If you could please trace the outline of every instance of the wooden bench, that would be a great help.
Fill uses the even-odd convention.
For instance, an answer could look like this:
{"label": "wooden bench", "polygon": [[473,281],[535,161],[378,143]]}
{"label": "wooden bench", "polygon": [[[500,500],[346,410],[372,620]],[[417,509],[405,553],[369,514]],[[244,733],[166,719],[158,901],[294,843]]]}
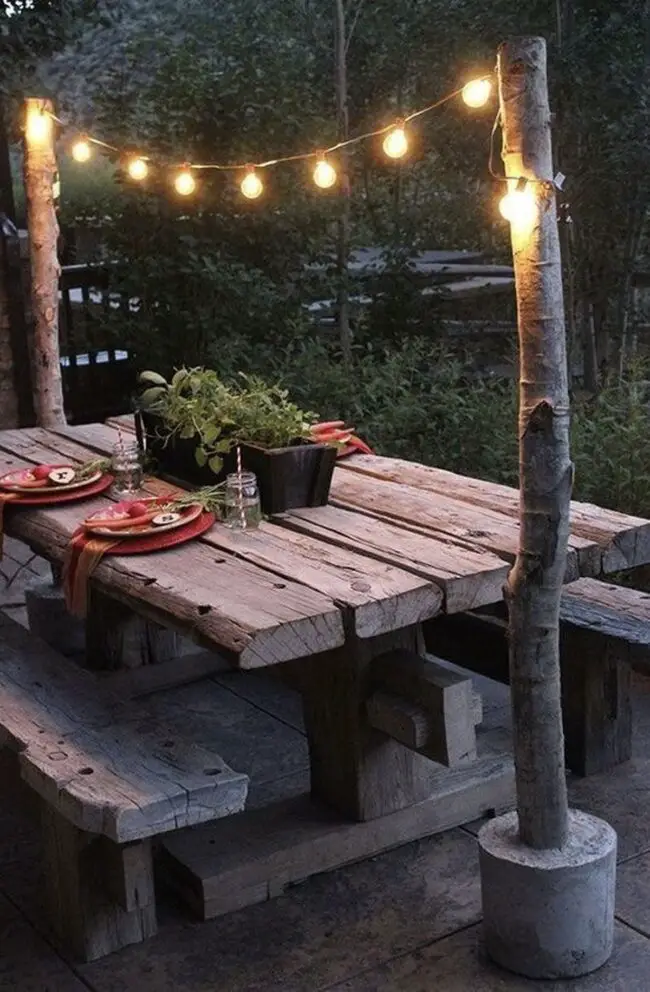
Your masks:
{"label": "wooden bench", "polygon": [[217,754],[181,739],[177,733],[154,720],[142,704],[124,703],[98,683],[94,675],[76,667],[10,619],[0,613],[0,744],[17,752],[21,779],[40,797],[46,881],[51,923],[56,933],[74,955],[87,962],[153,935],[157,929],[152,864],[151,837],[239,812],[244,808],[248,786],[248,776],[232,771]]}
{"label": "wooden bench", "polygon": [[[631,669],[650,674],[650,594],[584,577],[568,585],[563,593],[560,618],[563,715],[567,766],[576,774],[587,775],[606,770],[631,758],[632,732]],[[472,612],[439,618],[425,625],[426,649],[436,656],[505,683],[509,681],[508,664],[507,623],[504,618]]]}

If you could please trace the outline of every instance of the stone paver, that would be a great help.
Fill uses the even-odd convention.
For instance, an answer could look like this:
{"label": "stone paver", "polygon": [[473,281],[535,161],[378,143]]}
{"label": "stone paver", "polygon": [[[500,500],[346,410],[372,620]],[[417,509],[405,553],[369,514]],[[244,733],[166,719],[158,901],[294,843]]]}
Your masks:
{"label": "stone paver", "polygon": [[0,896],[0,992],[88,992],[88,986],[76,976],[69,966],[58,956],[4,897]]}
{"label": "stone paver", "polygon": [[617,927],[615,952],[609,963],[592,975],[568,981],[534,981],[515,976],[498,969],[485,960],[481,946],[481,927],[475,927],[456,934],[416,952],[392,961],[376,969],[330,988],[327,992],[432,992],[435,988],[445,992],[561,992],[646,992],[650,986],[650,942],[619,923]]}
{"label": "stone paver", "polygon": [[460,831],[452,831],[442,836],[411,844],[399,850],[339,871],[312,879],[277,899],[197,926],[171,927],[149,944],[148,955],[135,948],[80,970],[97,992],[120,992],[127,989],[150,989],[159,992],[213,992],[216,988],[233,992],[299,992],[326,987],[390,957],[401,954],[480,919],[480,898],[474,841]]}

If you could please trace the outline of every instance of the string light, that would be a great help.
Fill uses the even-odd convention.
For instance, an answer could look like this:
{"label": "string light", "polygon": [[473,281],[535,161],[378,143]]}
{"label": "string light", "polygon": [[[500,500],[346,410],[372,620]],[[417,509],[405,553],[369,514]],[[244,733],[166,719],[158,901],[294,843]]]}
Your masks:
{"label": "string light", "polygon": [[147,176],[149,171],[149,167],[146,160],[140,157],[135,157],[128,162],[127,171],[131,178],[136,181],[143,181]]}
{"label": "string light", "polygon": [[386,155],[392,159],[398,159],[404,157],[408,150],[408,139],[403,124],[399,124],[391,129],[384,139],[383,144],[383,149]]}
{"label": "string light", "polygon": [[[407,115],[392,126],[384,126],[340,141],[327,148],[321,153],[310,151],[267,159],[250,164],[236,163],[196,163],[176,166],[172,180],[177,193],[182,196],[190,196],[197,188],[195,174],[197,170],[213,170],[229,172],[246,172],[240,183],[241,193],[248,199],[258,199],[264,191],[264,185],[258,173],[261,169],[282,164],[317,159],[312,174],[313,181],[321,189],[331,188],[337,181],[336,168],[327,160],[330,154],[375,138],[383,138],[383,150],[390,159],[401,159],[408,153],[409,141],[406,126],[413,120],[429,113],[461,95],[468,106],[482,106],[489,96],[491,89],[490,78],[483,77],[472,81],[437,100]],[[78,162],[86,163],[90,158],[93,144],[117,157],[121,156],[120,149],[95,137],[88,135],[76,140],[71,150],[73,158]],[[126,169],[131,178],[139,182],[146,178],[150,168],[149,159],[145,156],[135,156],[126,159]],[[44,111],[45,120],[50,119],[66,129],[69,125],[49,111]],[[33,125],[42,132],[47,125],[42,122]]]}
{"label": "string light", "polygon": [[313,171],[313,181],[320,189],[327,189],[332,187],[337,181],[337,174],[335,169],[324,157],[320,157]]}
{"label": "string light", "polygon": [[462,98],[465,104],[471,108],[481,108],[487,103],[491,95],[492,89],[492,84],[490,78],[480,78],[469,82],[462,88]]}
{"label": "string light", "polygon": [[42,144],[49,140],[52,128],[52,124],[50,116],[38,108],[30,107],[27,114],[25,129],[26,139],[33,144]]}
{"label": "string light", "polygon": [[533,187],[525,179],[509,180],[509,191],[500,199],[499,210],[501,214],[514,228],[523,229],[532,227],[537,217],[537,201]]}
{"label": "string light", "polygon": [[181,171],[176,174],[174,181],[174,187],[177,193],[182,196],[188,196],[194,193],[196,189],[196,181],[189,167],[184,167]]}
{"label": "string light", "polygon": [[240,187],[242,194],[248,199],[256,199],[260,197],[264,188],[263,184],[257,173],[253,167],[249,167],[249,170],[241,182]]}
{"label": "string light", "polygon": [[71,153],[74,160],[79,163],[85,163],[89,161],[92,153],[90,144],[85,138],[76,140],[72,147]]}

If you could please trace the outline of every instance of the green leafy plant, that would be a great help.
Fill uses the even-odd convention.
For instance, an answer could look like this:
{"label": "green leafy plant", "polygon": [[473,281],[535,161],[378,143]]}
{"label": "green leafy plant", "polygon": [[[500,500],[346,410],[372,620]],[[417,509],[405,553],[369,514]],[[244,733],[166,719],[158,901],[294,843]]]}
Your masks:
{"label": "green leafy plant", "polygon": [[139,379],[146,387],[140,398],[143,409],[160,417],[161,423],[160,431],[166,442],[173,437],[198,440],[194,458],[200,467],[207,465],[217,474],[223,466],[223,457],[237,445],[244,443],[266,448],[284,447],[308,439],[309,423],[316,419],[316,415],[301,409],[289,399],[288,391],[277,385],[269,385],[257,376],[240,373],[232,384],[224,382],[215,371],[199,367],[178,369],[169,382],[157,372],[144,371]]}

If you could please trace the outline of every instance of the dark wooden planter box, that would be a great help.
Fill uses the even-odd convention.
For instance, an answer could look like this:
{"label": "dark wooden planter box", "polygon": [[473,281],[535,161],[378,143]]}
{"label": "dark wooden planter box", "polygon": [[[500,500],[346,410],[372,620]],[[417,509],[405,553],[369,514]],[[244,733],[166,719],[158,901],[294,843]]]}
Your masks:
{"label": "dark wooden planter box", "polygon": [[[267,449],[245,444],[241,445],[243,468],[256,474],[260,492],[262,511],[266,514],[280,513],[288,509],[309,506],[321,506],[327,504],[336,456],[335,447],[321,444],[303,443],[283,448]],[[196,438],[189,439],[173,438],[166,443],[160,437],[161,420],[156,416],[142,410],[138,415],[141,422],[141,434],[146,440],[147,451],[154,457],[160,473],[195,485],[214,485],[236,470],[236,457],[234,451],[225,457],[223,471],[216,476],[208,466],[199,467],[195,460]]]}

